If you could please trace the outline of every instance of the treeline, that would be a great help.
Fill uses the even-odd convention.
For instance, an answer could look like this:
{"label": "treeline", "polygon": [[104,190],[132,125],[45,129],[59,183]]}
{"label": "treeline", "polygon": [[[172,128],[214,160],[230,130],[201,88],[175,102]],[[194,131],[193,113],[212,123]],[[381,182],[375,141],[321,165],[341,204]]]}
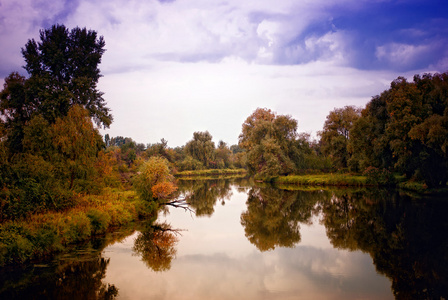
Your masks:
{"label": "treeline", "polygon": [[297,121],[286,115],[278,115],[268,109],[258,109],[245,120],[239,139],[239,146],[246,152],[246,165],[250,173],[261,179],[269,179],[277,176],[319,171],[332,171],[362,173],[368,176],[372,183],[383,184],[393,184],[394,178],[393,173],[404,174],[408,180],[422,181],[430,188],[445,187],[448,179],[448,73],[416,75],[412,83],[401,77],[393,81],[389,89],[371,99],[364,109],[348,106],[332,110],[326,119],[318,141],[310,141],[308,136],[297,133]]}
{"label": "treeline", "polygon": [[322,153],[332,158],[333,164],[339,168],[347,168],[355,172],[380,173],[396,172],[406,175],[407,179],[425,182],[427,186],[432,188],[446,186],[448,174],[448,73],[436,74],[415,75],[412,83],[401,77],[393,81],[389,89],[372,98],[365,108],[361,110],[350,107],[335,110],[329,114],[325,123],[320,142]]}

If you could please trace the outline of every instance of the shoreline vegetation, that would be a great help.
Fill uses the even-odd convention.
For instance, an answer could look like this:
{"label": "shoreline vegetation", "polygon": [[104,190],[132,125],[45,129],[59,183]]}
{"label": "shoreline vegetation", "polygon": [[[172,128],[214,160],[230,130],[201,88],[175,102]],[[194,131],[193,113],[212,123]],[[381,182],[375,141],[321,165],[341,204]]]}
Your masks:
{"label": "shoreline vegetation", "polygon": [[106,189],[101,195],[83,195],[78,197],[78,205],[65,211],[56,212],[52,211],[36,214],[21,219],[7,221],[0,224],[0,267],[8,265],[17,265],[49,258],[58,253],[71,248],[74,244],[82,243],[94,237],[135,222],[144,217],[151,219],[155,218],[154,212],[145,211],[143,203],[138,198],[134,191]]}
{"label": "shoreline vegetation", "polygon": [[181,171],[174,173],[174,176],[179,178],[188,177],[198,177],[217,176],[238,175],[243,175],[247,174],[247,170],[243,169],[244,168],[241,168],[237,169],[215,169],[195,170]]}

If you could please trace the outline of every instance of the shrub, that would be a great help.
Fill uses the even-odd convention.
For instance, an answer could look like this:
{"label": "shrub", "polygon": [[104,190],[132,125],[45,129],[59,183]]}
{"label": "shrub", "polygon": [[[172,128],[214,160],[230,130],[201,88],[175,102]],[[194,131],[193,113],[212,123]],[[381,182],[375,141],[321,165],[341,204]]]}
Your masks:
{"label": "shrub", "polygon": [[384,186],[388,186],[395,185],[396,181],[394,175],[389,171],[385,169],[380,169],[375,167],[369,166],[363,173],[363,175],[367,177],[367,179],[366,183],[368,184]]}
{"label": "shrub", "polygon": [[67,217],[65,222],[68,227],[63,235],[63,242],[67,244],[82,241],[86,239],[90,236],[92,231],[91,220],[85,213],[81,212],[77,212]]}
{"label": "shrub", "polygon": [[95,235],[96,234],[104,233],[107,229],[111,220],[111,218],[106,212],[100,211],[96,209],[92,209],[87,212],[87,217],[90,219],[92,231]]}

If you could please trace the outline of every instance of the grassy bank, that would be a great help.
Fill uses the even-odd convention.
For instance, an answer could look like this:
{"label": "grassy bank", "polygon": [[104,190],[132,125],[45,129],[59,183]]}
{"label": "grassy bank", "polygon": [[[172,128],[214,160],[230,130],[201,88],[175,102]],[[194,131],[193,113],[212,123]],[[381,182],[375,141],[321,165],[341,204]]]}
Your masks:
{"label": "grassy bank", "polygon": [[275,178],[274,181],[275,184],[288,185],[321,186],[370,186],[367,182],[367,177],[363,176],[347,174],[320,174],[318,175],[295,175],[283,176]]}
{"label": "grassy bank", "polygon": [[70,245],[86,240],[95,235],[101,234],[114,227],[127,224],[137,220],[144,210],[141,202],[133,191],[120,191],[108,189],[100,195],[79,196],[77,200],[78,204],[75,208],[62,212],[50,212],[33,215],[25,219],[5,222],[0,225],[0,266],[25,262],[43,258],[63,250]]}
{"label": "grassy bank", "polygon": [[245,174],[248,172],[244,169],[209,169],[205,170],[194,170],[177,172],[175,175],[177,177],[185,177],[204,176],[209,176],[230,175]]}

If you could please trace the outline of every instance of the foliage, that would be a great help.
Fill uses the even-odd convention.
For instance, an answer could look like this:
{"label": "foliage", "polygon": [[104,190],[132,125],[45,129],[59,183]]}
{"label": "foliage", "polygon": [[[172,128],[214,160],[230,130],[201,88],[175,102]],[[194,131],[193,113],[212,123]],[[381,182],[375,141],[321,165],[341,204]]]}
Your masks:
{"label": "foliage", "polygon": [[396,183],[395,177],[394,177],[393,173],[385,169],[380,169],[373,167],[368,167],[363,173],[363,175],[367,177],[366,183],[369,184],[384,186],[388,186],[393,185]]}
{"label": "foliage", "polygon": [[178,241],[176,234],[176,230],[172,230],[168,224],[164,223],[162,224],[152,224],[144,228],[138,235],[134,243],[133,250],[134,253],[141,256],[142,260],[148,267],[157,272],[170,270],[171,262],[175,256],[177,251],[175,247]]}
{"label": "foliage", "polygon": [[182,161],[177,163],[176,165],[179,171],[194,170],[202,170],[204,167],[202,163],[196,159],[189,155],[187,155]]}
{"label": "foliage", "polygon": [[1,206],[0,221],[16,219],[49,210],[62,210],[75,206],[76,193],[98,193],[107,181],[101,176],[110,176],[110,172],[99,171],[98,168],[105,166],[98,163],[99,153],[104,145],[92,119],[99,125],[109,126],[112,118],[102,96],[96,86],[101,75],[98,68],[104,49],[103,37],[98,37],[96,32],[75,28],[70,31],[62,25],[55,25],[40,32],[40,43],[30,39],[21,51],[26,63],[25,67],[30,77],[26,78],[13,71],[5,80],[4,88],[0,93],[0,158],[0,208]]}
{"label": "foliage", "polygon": [[[39,214],[35,214],[26,219],[3,222],[0,226],[0,266],[15,263],[22,263],[34,259],[40,258],[59,251],[71,244],[83,241],[96,234],[103,233],[111,226],[124,225],[136,220],[142,213],[140,205],[134,192],[114,191],[107,190],[101,195],[80,197],[77,201],[78,205],[63,212],[43,212]],[[148,215],[152,212],[145,211],[144,215]]]}
{"label": "foliage", "polygon": [[192,141],[187,142],[184,149],[186,154],[190,155],[194,159],[202,163],[203,166],[207,168],[216,168],[217,166],[215,160],[215,145],[212,139],[211,134],[207,131],[203,132],[194,132]]}
{"label": "foliage", "polygon": [[290,149],[296,141],[297,133],[296,134],[297,122],[289,116],[277,115],[269,109],[263,108],[258,108],[247,118],[242,127],[242,132],[239,137],[239,147],[246,150],[247,154],[247,166],[250,174],[254,174],[258,179],[266,179],[291,172],[294,168],[294,164],[289,154]]}
{"label": "foliage", "polygon": [[346,106],[343,108],[336,108],[328,114],[323,129],[319,134],[321,138],[320,142],[321,144],[321,150],[323,154],[331,157],[333,162],[333,166],[338,169],[348,167],[350,158],[350,153],[348,147],[350,133],[356,120],[360,117],[360,109],[353,106]]}
{"label": "foliage", "polygon": [[192,176],[201,176],[222,175],[244,174],[247,172],[245,169],[210,169],[208,170],[197,170],[183,171],[175,173],[176,178],[177,177]]}
{"label": "foliage", "polygon": [[362,112],[362,116],[355,124],[351,140],[351,146],[354,153],[354,162],[364,169],[370,166],[389,169],[405,173],[409,179],[421,179],[430,187],[438,187],[446,185],[448,178],[448,155],[447,151],[448,139],[448,73],[434,75],[426,74],[421,77],[416,75],[413,82],[407,82],[406,78],[400,77],[393,81],[389,90],[385,91],[379,96],[374,96]]}
{"label": "foliage", "polygon": [[51,123],[59,117],[65,116],[72,105],[81,105],[87,109],[90,115],[98,125],[103,124],[106,128],[111,124],[112,118],[100,91],[97,90],[97,83],[101,76],[98,67],[104,52],[105,43],[103,37],[98,37],[97,32],[77,27],[69,31],[64,25],[53,25],[52,27],[40,31],[40,43],[31,38],[21,50],[26,63],[24,69],[30,74],[28,93],[33,105],[29,108],[38,108],[39,112]]}
{"label": "foliage", "polygon": [[135,179],[134,185],[137,192],[141,199],[147,202],[159,200],[163,201],[170,197],[177,188],[174,183],[174,179],[169,168],[169,163],[164,157],[153,156],[140,167],[139,172]]}

